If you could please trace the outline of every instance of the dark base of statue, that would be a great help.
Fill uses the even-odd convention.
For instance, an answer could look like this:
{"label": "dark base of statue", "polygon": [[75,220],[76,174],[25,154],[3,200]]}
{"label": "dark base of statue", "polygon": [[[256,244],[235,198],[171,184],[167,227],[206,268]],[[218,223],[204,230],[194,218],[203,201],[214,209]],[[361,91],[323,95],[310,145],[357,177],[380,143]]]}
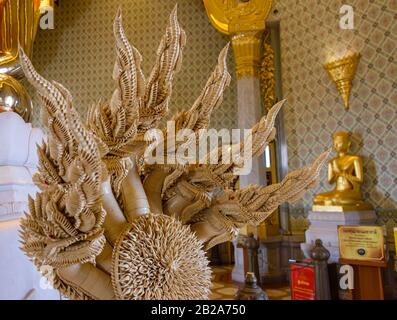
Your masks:
{"label": "dark base of statue", "polygon": [[257,280],[255,274],[251,272],[247,272],[245,283],[243,287],[239,289],[235,297],[236,300],[269,300],[268,296],[267,295],[257,284]]}

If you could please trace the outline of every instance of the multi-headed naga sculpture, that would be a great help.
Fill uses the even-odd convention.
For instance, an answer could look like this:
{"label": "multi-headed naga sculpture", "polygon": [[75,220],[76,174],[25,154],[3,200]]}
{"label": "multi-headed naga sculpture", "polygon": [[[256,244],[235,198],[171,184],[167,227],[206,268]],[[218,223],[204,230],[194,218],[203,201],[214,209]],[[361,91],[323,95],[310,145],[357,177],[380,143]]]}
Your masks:
{"label": "multi-headed naga sculpture", "polygon": [[[161,41],[154,67],[148,79],[144,78],[141,69],[141,55],[127,40],[122,26],[121,13],[117,14],[114,23],[117,58],[113,74],[117,86],[109,103],[102,103],[91,107],[85,125],[74,108],[71,93],[59,83],[48,81],[38,74],[25,54],[20,50],[21,63],[27,78],[37,91],[42,101],[41,119],[48,132],[48,141],[38,148],[39,158],[39,169],[33,180],[41,191],[30,201],[29,212],[21,223],[22,249],[63,294],[72,299],[207,299],[210,292],[210,270],[204,251],[220,243],[233,240],[243,225],[261,223],[283,202],[296,200],[315,184],[328,152],[322,154],[311,166],[288,174],[281,183],[267,186],[253,185],[239,189],[233,187],[237,178],[233,173],[234,168],[242,165],[237,160],[228,164],[219,159],[218,164],[181,165],[149,164],[142,160],[146,144],[144,136],[148,130],[157,126],[168,110],[174,76],[180,66],[186,36],[178,23],[175,8],[164,36]],[[225,87],[229,84],[230,76],[226,67],[227,46],[220,54],[218,63],[201,94],[190,109],[174,116],[177,129],[189,128],[196,133],[209,125],[211,112],[221,103]],[[283,101],[274,106],[266,116],[252,130],[252,156],[261,154],[266,146],[275,137],[274,121]]]}

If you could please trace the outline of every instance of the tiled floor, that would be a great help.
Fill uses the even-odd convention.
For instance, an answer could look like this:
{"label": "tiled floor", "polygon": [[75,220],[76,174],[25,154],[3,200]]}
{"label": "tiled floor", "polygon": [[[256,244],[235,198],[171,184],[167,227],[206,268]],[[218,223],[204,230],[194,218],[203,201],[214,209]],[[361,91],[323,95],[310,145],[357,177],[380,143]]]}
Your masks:
{"label": "tiled floor", "polygon": [[[231,276],[232,266],[213,266],[212,284],[211,288],[212,292],[210,298],[212,300],[234,300],[234,297],[238,290],[241,284],[232,281]],[[290,287],[283,285],[285,286],[265,286],[265,290],[270,300],[290,300]]]}

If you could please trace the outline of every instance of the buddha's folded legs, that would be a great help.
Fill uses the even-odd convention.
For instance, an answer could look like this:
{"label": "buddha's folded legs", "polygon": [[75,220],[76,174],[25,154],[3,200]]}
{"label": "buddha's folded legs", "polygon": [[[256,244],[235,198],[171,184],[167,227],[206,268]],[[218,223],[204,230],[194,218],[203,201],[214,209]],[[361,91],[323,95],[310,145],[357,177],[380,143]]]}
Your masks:
{"label": "buddha's folded legs", "polygon": [[355,191],[346,191],[340,192],[336,190],[335,190],[328,192],[319,194],[315,196],[314,200],[314,204],[319,205],[354,205],[363,201],[360,193]]}

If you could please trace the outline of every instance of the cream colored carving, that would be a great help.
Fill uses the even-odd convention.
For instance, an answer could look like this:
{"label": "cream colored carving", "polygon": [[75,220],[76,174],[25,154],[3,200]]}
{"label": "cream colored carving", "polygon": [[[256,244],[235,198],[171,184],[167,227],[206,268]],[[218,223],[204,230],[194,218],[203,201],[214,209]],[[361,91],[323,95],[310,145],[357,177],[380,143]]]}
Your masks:
{"label": "cream colored carving", "polygon": [[[249,223],[259,224],[282,202],[296,200],[315,184],[328,152],[322,154],[311,166],[289,174],[281,183],[265,187],[253,185],[236,191],[232,186],[236,178],[233,170],[243,165],[239,159],[229,164],[218,163],[214,165],[146,165],[142,159],[145,146],[143,136],[148,129],[158,125],[159,120],[167,113],[173,77],[180,65],[186,35],[179,25],[175,8],[170,17],[170,21],[157,53],[157,58],[152,72],[146,82],[140,67],[142,58],[136,48],[130,45],[122,28],[121,13],[117,14],[114,24],[117,57],[114,72],[116,89],[109,103],[99,103],[90,109],[85,125],[74,109],[70,93],[58,83],[48,81],[38,74],[25,54],[20,50],[21,64],[28,79],[36,89],[42,102],[42,123],[48,130],[48,142],[38,149],[40,164],[33,181],[41,189],[35,200],[29,199],[29,213],[22,221],[22,248],[38,267],[48,266],[45,276],[54,280],[54,286],[71,299],[207,299],[210,291],[210,272],[203,248],[207,249],[221,242],[233,240],[242,226]],[[221,103],[225,87],[229,84],[230,76],[226,68],[227,46],[219,56],[218,64],[201,94],[190,109],[175,116],[177,129],[188,128],[199,134],[199,130],[208,127],[212,110]],[[261,154],[266,146],[274,137],[274,120],[283,102],[273,107],[269,112],[252,130],[254,156]],[[246,142],[242,142],[235,150],[241,150]]]}

